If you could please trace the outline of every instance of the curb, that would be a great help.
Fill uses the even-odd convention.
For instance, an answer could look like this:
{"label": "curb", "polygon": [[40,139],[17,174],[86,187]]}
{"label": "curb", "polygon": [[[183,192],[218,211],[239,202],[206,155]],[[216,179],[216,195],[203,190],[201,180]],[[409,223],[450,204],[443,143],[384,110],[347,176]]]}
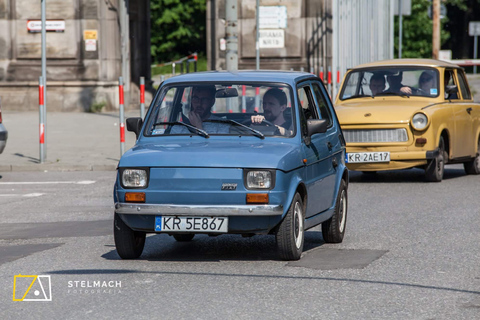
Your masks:
{"label": "curb", "polygon": [[0,165],[0,172],[57,172],[80,171],[114,171],[117,169],[117,165],[69,165],[47,164],[34,164],[30,165]]}

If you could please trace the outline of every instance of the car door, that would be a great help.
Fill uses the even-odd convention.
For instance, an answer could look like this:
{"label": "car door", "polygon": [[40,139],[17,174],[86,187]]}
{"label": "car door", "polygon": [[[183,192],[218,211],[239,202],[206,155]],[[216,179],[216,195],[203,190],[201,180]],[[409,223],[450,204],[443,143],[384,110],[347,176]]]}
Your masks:
{"label": "car door", "polygon": [[473,143],[472,136],[472,124],[471,117],[467,110],[468,108],[461,98],[461,90],[457,79],[455,69],[447,69],[446,81],[448,78],[448,83],[445,85],[455,85],[458,89],[458,93],[446,98],[453,112],[454,117],[453,140],[452,138],[453,144],[451,147],[451,157],[456,158],[462,157],[470,155],[471,144]]}
{"label": "car door", "polygon": [[459,112],[461,112],[462,107],[468,115],[465,131],[465,148],[466,146],[465,155],[468,156],[474,156],[477,145],[477,134],[475,126],[476,119],[478,118],[477,109],[473,101],[465,75],[463,70],[457,69],[457,74],[459,89],[460,94],[461,93],[462,102],[461,103]]}
{"label": "car door", "polygon": [[[317,105],[312,86],[310,81],[299,84],[297,88],[300,110],[300,116],[303,138],[302,148],[306,162],[305,179],[308,195],[308,199],[306,213],[306,217],[310,217],[331,207],[333,203],[333,198],[335,186],[335,171],[333,165],[333,149],[331,139],[332,134],[331,130],[333,126],[331,124],[327,132],[315,134],[310,137],[306,137],[306,121],[310,119],[322,119],[320,111]],[[331,119],[325,119],[331,123]]]}

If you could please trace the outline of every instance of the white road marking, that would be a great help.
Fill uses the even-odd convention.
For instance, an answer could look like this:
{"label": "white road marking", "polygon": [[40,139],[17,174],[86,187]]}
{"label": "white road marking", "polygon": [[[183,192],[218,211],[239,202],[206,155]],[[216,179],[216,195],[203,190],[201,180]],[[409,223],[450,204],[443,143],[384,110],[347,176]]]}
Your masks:
{"label": "white road marking", "polygon": [[80,184],[84,185],[91,184],[95,183],[97,181],[91,181],[87,180],[85,181],[53,181],[33,182],[0,182],[0,185],[32,185],[51,184]]}
{"label": "white road marking", "polygon": [[27,194],[0,194],[0,197],[38,197],[44,195],[44,193],[31,193]]}

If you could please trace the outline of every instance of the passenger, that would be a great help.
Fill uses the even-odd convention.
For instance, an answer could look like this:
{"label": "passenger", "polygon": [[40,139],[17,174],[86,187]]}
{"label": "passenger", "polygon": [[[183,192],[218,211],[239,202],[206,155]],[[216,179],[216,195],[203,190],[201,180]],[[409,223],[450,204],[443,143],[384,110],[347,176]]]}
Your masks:
{"label": "passenger", "polygon": [[382,93],[385,89],[385,79],[384,75],[380,74],[373,74],[370,79],[370,82],[369,87],[373,96],[378,95],[376,94]]}
{"label": "passenger", "polygon": [[278,129],[281,135],[287,135],[291,129],[292,123],[291,115],[285,119],[285,111],[287,108],[287,97],[284,91],[280,89],[276,88],[272,88],[265,93],[263,97],[263,115],[255,115],[251,116],[252,124],[259,124],[266,120],[270,122],[275,125]]}
{"label": "passenger", "polygon": [[[419,78],[419,83],[418,94],[421,95],[427,95],[429,96],[433,94],[434,96],[437,93],[436,88],[434,88],[434,78],[429,71],[423,71]],[[435,89],[433,92],[432,93],[432,89]]]}
{"label": "passenger", "polygon": [[[198,86],[192,88],[190,112],[188,114],[188,120],[190,124],[209,133],[227,134],[229,133],[230,125],[222,123],[205,121],[208,120],[221,119],[210,112],[215,102],[216,87],[213,84],[208,86]],[[170,133],[173,134],[181,134],[190,132],[188,128],[184,126],[174,125]]]}
{"label": "passenger", "polygon": [[388,89],[384,92],[394,92],[392,93],[411,95],[413,90],[409,87],[402,84],[403,77],[403,73],[401,70],[398,75],[388,75],[387,77],[387,81],[389,85],[389,89]]}

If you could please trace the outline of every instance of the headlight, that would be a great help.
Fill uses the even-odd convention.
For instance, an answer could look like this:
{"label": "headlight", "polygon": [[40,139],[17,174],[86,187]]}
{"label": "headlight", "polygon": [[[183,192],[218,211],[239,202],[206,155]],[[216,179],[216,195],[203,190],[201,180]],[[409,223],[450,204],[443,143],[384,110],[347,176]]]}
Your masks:
{"label": "headlight", "polygon": [[147,170],[143,169],[124,169],[122,172],[122,178],[121,176],[123,188],[124,187],[129,188],[143,188],[147,187],[148,181],[148,177]]}
{"label": "headlight", "polygon": [[275,177],[275,172],[268,170],[253,170],[249,171],[246,171],[245,178],[246,189],[273,189],[274,185]]}
{"label": "headlight", "polygon": [[428,123],[428,119],[426,115],[422,113],[417,113],[413,116],[412,121],[412,127],[416,130],[423,130],[427,127]]}

